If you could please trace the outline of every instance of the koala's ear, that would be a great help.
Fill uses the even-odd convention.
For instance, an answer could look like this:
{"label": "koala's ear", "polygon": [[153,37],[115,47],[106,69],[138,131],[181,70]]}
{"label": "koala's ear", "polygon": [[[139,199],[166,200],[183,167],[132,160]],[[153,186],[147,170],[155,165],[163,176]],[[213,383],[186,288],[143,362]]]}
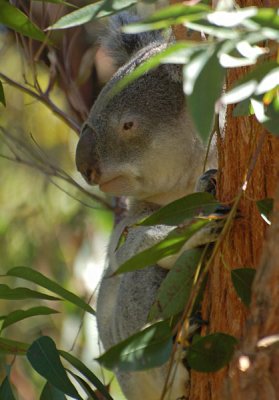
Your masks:
{"label": "koala's ear", "polygon": [[176,82],[181,83],[183,82],[183,69],[182,65],[178,64],[164,64],[164,67],[165,69],[168,73],[171,79],[172,80]]}
{"label": "koala's ear", "polygon": [[108,82],[117,70],[118,69],[115,63],[114,59],[110,54],[105,47],[101,46],[97,49],[95,56],[95,65],[98,79],[101,84],[104,84]]}

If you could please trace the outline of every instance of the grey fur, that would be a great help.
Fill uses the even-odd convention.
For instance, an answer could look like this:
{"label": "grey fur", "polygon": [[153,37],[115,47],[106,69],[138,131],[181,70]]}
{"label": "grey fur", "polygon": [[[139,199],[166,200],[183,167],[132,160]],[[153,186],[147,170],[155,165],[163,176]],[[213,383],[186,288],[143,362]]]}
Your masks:
{"label": "grey fur", "polygon": [[[110,47],[114,61],[118,66],[124,63],[103,89],[91,110],[88,120],[85,122],[77,149],[76,160],[78,169],[89,183],[99,184],[101,190],[117,196],[128,196],[131,200],[128,216],[117,225],[112,235],[108,251],[108,264],[100,288],[97,305],[97,322],[101,340],[106,350],[144,327],[158,288],[178,256],[167,258],[143,270],[112,277],[111,274],[127,259],[163,239],[173,228],[168,226],[140,227],[134,226],[135,222],[152,213],[155,209],[195,190],[196,183],[202,172],[205,148],[198,138],[187,110],[182,84],[181,65],[162,65],[139,78],[114,97],[110,96],[111,91],[117,82],[143,62],[167,47],[168,43],[158,40],[158,33],[150,34],[129,39],[119,33],[114,19],[111,26],[113,39],[108,39],[111,35],[105,37],[101,42],[105,46]],[[167,362],[164,366],[149,371],[137,372],[116,372],[121,387],[128,400],[159,400],[163,389],[169,366]],[[182,397],[187,398],[188,386],[188,372],[179,361],[174,381],[166,399],[175,400]],[[216,228],[214,223],[193,237],[186,244],[184,250],[198,246],[216,239]],[[118,247],[120,236],[124,230],[128,230],[125,243]],[[125,14],[122,18],[127,20],[129,15]],[[116,40],[112,48],[110,40]]]}

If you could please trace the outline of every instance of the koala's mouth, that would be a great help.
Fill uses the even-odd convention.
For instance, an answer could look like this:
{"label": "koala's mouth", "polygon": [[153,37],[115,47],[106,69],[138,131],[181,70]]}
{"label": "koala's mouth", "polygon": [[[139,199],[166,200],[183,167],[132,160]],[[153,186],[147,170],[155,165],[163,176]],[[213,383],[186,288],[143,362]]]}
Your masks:
{"label": "koala's mouth", "polygon": [[127,178],[126,178],[122,175],[118,175],[118,176],[111,178],[111,179],[99,182],[99,187],[102,192],[109,193],[116,195],[123,192],[123,190],[127,185]]}

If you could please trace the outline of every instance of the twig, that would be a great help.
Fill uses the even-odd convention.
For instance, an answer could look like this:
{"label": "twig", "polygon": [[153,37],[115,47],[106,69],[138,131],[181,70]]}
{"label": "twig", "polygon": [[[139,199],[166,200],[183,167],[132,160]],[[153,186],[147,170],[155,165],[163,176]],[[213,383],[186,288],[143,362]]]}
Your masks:
{"label": "twig", "polygon": [[15,81],[4,74],[0,72],[0,78],[2,79],[8,84],[14,87],[36,99],[42,103],[46,106],[67,125],[78,134],[80,130],[80,125],[59,108],[43,93],[39,94],[36,92],[28,88],[20,83]]}

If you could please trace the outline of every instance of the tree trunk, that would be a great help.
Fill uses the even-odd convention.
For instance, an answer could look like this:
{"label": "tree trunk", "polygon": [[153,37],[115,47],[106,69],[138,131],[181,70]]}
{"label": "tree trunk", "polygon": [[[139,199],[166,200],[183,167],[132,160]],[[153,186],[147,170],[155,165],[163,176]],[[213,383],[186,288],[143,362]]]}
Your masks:
{"label": "tree trunk", "polygon": [[[202,334],[223,332],[234,336],[241,341],[230,368],[225,368],[215,373],[207,373],[191,372],[190,400],[256,400],[268,400],[279,399],[279,346],[276,348],[276,342],[266,347],[257,347],[259,339],[279,332],[279,247],[278,243],[279,227],[279,187],[277,191],[273,223],[264,246],[267,225],[260,216],[256,206],[256,200],[275,196],[276,185],[279,180],[279,139],[269,135],[253,117],[232,117],[233,106],[229,106],[227,112],[224,134],[218,141],[219,168],[218,191],[218,199],[223,202],[233,203],[246,180],[247,186],[243,192],[238,206],[240,217],[236,219],[230,231],[225,238],[211,267],[202,307],[202,317],[210,323],[204,328]],[[237,296],[230,275],[231,270],[239,267],[252,267],[258,269],[253,287],[252,303],[249,311]],[[244,74],[245,69],[233,69],[228,72],[227,89]],[[250,1],[241,0],[237,2],[241,7],[248,6],[266,6],[262,0]],[[278,1],[271,0],[268,6],[278,6]]]}

